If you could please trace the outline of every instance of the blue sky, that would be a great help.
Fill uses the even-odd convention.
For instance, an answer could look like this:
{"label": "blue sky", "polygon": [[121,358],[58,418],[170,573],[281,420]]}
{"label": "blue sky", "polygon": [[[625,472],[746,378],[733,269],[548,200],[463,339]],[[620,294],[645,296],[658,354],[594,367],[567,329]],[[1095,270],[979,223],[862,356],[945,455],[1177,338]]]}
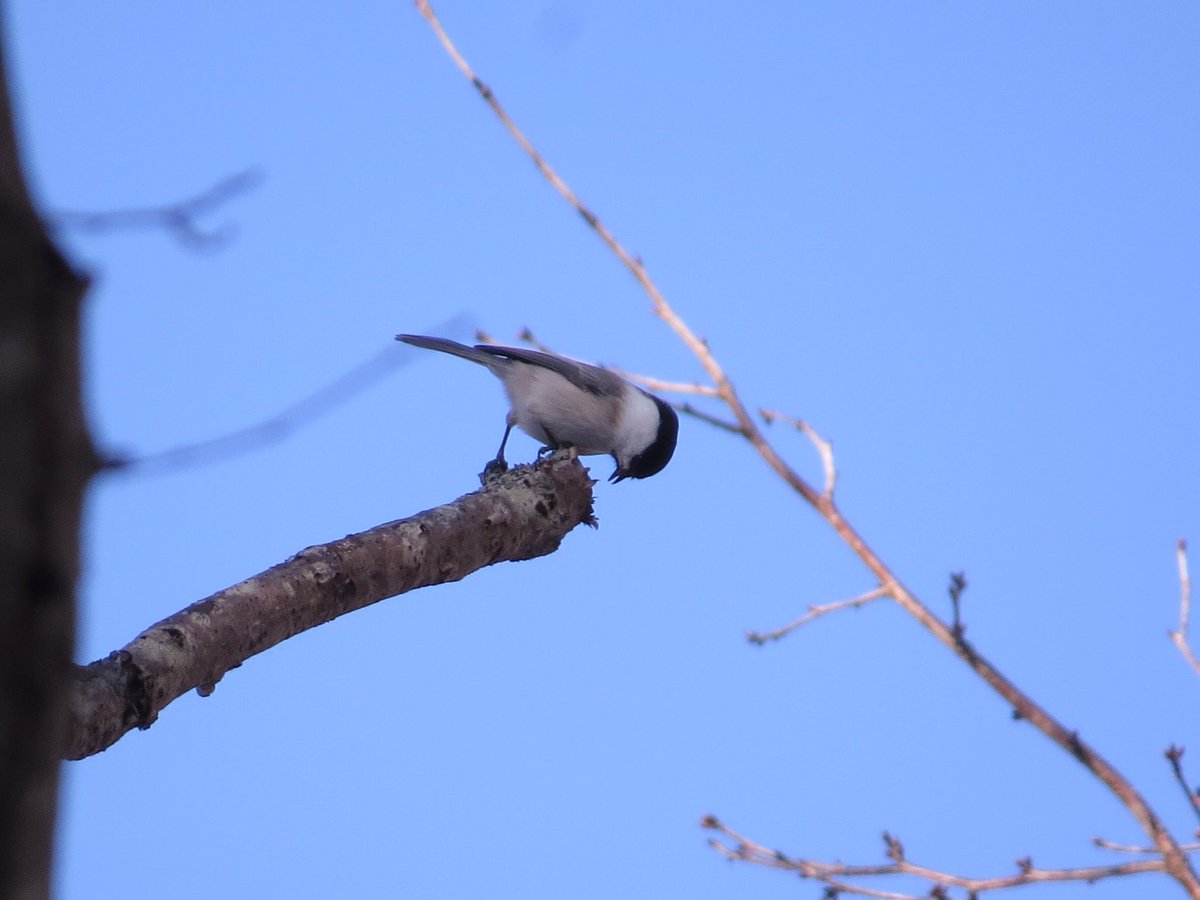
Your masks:
{"label": "blue sky", "polygon": [[[1185,2],[699,4],[441,3],[435,9],[465,55],[567,182],[645,264],[675,308],[711,345],[747,401],[807,419],[835,444],[843,512],[923,600],[944,612],[948,572],[965,570],[968,635],[996,665],[1119,766],[1181,836],[1196,827],[1160,754],[1168,744],[1197,745],[1197,682],[1165,637],[1177,614],[1174,540],[1200,534],[1198,366],[1200,8]],[[598,530],[572,534],[557,554],[388,601],[305,634],[230,672],[211,697],[177,700],[154,727],[67,769],[57,876],[59,897],[787,897],[820,895],[815,885],[719,860],[697,823],[706,812],[789,854],[867,863],[882,860],[881,830],[897,833],[915,861],[970,875],[1005,874],[1027,853],[1043,867],[1108,863],[1089,837],[1142,841],[1132,818],[1070,758],[1031,730],[897,608],[883,604],[825,619],[773,647],[753,648],[741,636],[874,586],[849,550],[738,441],[686,419],[672,466],[650,481],[597,486]],[[460,314],[502,338],[528,326],[559,351],[674,380],[703,377],[631,279],[519,153],[408,3],[254,5],[17,3],[6,18],[9,61],[32,184],[44,209],[102,210],[171,202],[252,166],[263,183],[204,220],[237,229],[223,249],[196,254],[159,231],[63,235],[74,260],[95,278],[86,318],[88,406],[103,447],[144,454],[257,422],[390,346],[393,333],[426,331]],[[88,498],[79,659],[86,662],[122,645],[148,624],[301,550],[442,503],[472,489],[503,428],[503,394],[479,368],[412,353],[393,374],[283,444],[180,473],[99,479]],[[1163,878],[1023,890],[1022,897],[1176,897]],[[814,481],[821,466],[803,438],[776,431],[780,448]],[[535,442],[517,437],[509,458],[533,457]]]}

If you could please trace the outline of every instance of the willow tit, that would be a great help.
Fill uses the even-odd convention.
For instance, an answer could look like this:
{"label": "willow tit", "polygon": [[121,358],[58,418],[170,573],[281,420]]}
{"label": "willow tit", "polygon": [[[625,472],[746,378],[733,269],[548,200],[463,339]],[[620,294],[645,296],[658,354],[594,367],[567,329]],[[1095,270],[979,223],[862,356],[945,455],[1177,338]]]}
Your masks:
{"label": "willow tit", "polygon": [[660,472],[671,459],[676,445],[679,418],[668,404],[605,369],[541,351],[490,345],[470,347],[442,338],[402,334],[395,339],[417,347],[444,352],[483,365],[502,381],[510,402],[504,435],[495,460],[488,466],[505,470],[504,449],[514,424],[550,449],[574,448],[579,455],[612,455],[617,467],[609,481],[616,483],[626,478],[645,478]]}

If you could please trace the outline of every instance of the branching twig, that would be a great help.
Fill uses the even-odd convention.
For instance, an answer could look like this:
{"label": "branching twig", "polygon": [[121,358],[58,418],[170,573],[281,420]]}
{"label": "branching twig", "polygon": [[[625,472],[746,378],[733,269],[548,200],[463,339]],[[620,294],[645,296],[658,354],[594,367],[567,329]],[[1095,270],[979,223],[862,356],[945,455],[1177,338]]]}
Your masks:
{"label": "branching twig", "polygon": [[950,583],[948,587],[948,592],[952,606],[952,631],[958,638],[962,637],[965,631],[965,627],[962,622],[960,604],[962,595],[968,584],[964,572],[955,572],[950,574]]}
{"label": "branching twig", "polygon": [[811,605],[803,616],[780,628],[769,632],[760,632],[752,631],[745,633],[748,640],[761,646],[767,642],[778,640],[818,617],[843,609],[860,607],[872,601],[888,595],[890,589],[881,586],[856,597],[823,605]]}
{"label": "branching twig", "polygon": [[168,205],[99,212],[55,211],[48,215],[49,221],[58,226],[96,232],[125,228],[162,228],[172,234],[183,244],[200,249],[211,249],[225,242],[231,235],[231,227],[223,226],[215,230],[204,229],[198,223],[198,218],[238,195],[251,189],[261,181],[262,175],[257,169],[250,169],[228,177],[202,193],[191,198]]}
{"label": "branching twig", "polygon": [[640,258],[629,253],[548,164],[509,117],[492,92],[475,73],[451,41],[426,0],[415,0],[417,7],[433,29],[449,55],[543,175],[636,278],[650,298],[654,313],[664,320],[705,368],[719,399],[725,403],[736,420],[736,428],[766,462],[795,492],[812,505],[865,565],[896,602],[946,646],[1010,704],[1019,719],[1027,721],[1093,773],[1131,813],[1162,855],[1162,861],[1151,861],[1149,871],[1168,871],[1196,900],[1200,900],[1200,880],[1167,827],[1131,783],[1079,735],[1059,722],[983,657],[974,647],[908,590],[841,513],[831,495],[820,492],[793,470],[763,435],[705,340],[697,336],[671,307],[650,278]]}
{"label": "branching twig", "polygon": [[1185,748],[1171,744],[1164,753],[1171,766],[1174,777],[1187,799],[1194,813],[1200,818],[1200,793],[1193,789],[1188,783],[1183,770],[1182,759]]}
{"label": "branching twig", "polygon": [[1168,633],[1185,659],[1197,674],[1200,674],[1200,661],[1192,650],[1188,642],[1188,631],[1190,614],[1191,585],[1188,567],[1187,544],[1186,540],[1181,538],[1177,542],[1177,561],[1180,585],[1180,613],[1179,628]]}
{"label": "branching twig", "polygon": [[737,833],[711,815],[702,820],[702,827],[716,831],[728,839],[728,843],[714,838],[709,844],[728,859],[749,862],[770,868],[794,872],[801,877],[814,879],[844,893],[873,897],[899,898],[910,900],[930,896],[928,891],[922,894],[905,894],[874,890],[847,880],[905,876],[921,880],[943,889],[958,888],[974,895],[1038,883],[1063,882],[1093,883],[1108,878],[1167,871],[1162,859],[1139,860],[1113,865],[1057,869],[1041,869],[1028,858],[1017,860],[1018,871],[1009,875],[986,878],[964,876],[909,862],[896,838],[884,832],[885,853],[892,862],[872,865],[852,865],[792,857],[780,851],[767,848]]}
{"label": "branching twig", "polygon": [[[1159,851],[1152,847],[1138,846],[1121,844],[1099,837],[1093,837],[1092,841],[1095,846],[1116,852],[1135,854],[1155,854]],[[1183,852],[1192,853],[1200,851],[1200,843],[1180,844]]]}
{"label": "branching twig", "polygon": [[831,443],[825,440],[806,422],[766,408],[760,408],[759,413],[768,424],[779,420],[790,424],[808,437],[818,451],[822,461],[825,479],[823,495],[827,499],[832,500],[836,484],[837,473]]}

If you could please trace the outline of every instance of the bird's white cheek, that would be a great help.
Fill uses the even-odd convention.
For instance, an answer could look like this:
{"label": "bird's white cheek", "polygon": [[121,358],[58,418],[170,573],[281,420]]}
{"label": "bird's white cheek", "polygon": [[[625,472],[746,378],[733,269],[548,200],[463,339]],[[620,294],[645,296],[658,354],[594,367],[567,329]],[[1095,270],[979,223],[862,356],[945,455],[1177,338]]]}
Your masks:
{"label": "bird's white cheek", "polygon": [[622,415],[618,424],[618,438],[615,449],[619,463],[627,464],[633,457],[646,449],[657,437],[659,425],[659,415],[657,407],[651,399],[641,392],[632,390],[622,407]]}

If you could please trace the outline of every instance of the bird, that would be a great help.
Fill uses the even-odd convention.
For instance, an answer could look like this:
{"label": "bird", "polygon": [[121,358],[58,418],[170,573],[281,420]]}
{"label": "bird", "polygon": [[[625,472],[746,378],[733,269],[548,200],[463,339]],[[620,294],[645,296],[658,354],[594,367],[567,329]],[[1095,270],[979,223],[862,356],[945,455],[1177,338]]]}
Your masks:
{"label": "bird", "polygon": [[572,448],[579,455],[610,455],[617,466],[608,481],[648,478],[660,472],[672,458],[677,444],[678,417],[671,405],[606,369],[538,350],[483,344],[469,346],[440,337],[400,334],[395,339],[416,347],[445,353],[483,365],[502,381],[510,403],[504,434],[495,458],[484,472],[507,470],[504,450],[514,425],[544,444],[543,452]]}

